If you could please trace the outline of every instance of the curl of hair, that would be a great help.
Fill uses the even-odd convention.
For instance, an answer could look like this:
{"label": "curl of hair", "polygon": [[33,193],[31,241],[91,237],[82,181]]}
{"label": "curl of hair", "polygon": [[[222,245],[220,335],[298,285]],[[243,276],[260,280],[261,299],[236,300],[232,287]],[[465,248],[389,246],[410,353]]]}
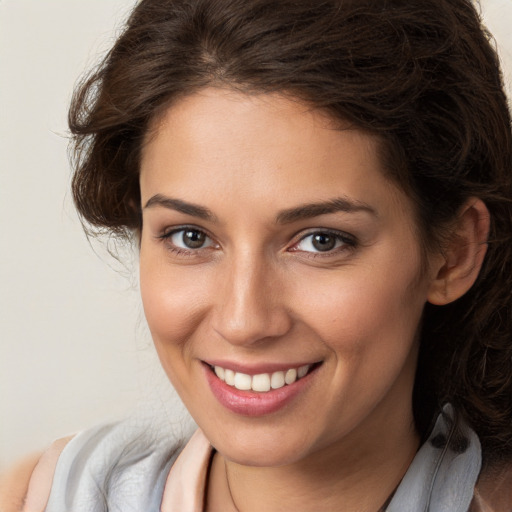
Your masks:
{"label": "curl of hair", "polygon": [[424,436],[439,405],[450,401],[479,434],[485,457],[488,462],[512,457],[512,142],[510,118],[498,60],[490,38],[470,0],[253,0],[142,0],[136,7],[120,37],[99,67],[76,90],[69,113],[74,152],[73,194],[80,216],[94,228],[128,236],[142,227],[138,176],[141,151],[150,123],[173,102],[206,86],[230,87],[249,93],[284,92],[380,138],[386,173],[415,201],[419,234],[426,249],[441,248],[449,226],[468,197],[482,198],[491,213],[491,230],[483,269],[474,287],[459,300],[442,308],[427,304],[424,315],[419,362],[413,402],[417,427]]}

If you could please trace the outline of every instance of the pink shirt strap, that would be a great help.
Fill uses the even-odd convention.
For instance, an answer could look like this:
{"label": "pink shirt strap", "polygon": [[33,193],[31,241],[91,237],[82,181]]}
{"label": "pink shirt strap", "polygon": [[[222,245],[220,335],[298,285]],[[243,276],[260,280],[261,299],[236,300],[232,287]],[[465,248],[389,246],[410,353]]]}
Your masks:
{"label": "pink shirt strap", "polygon": [[191,438],[172,466],[166,481],[161,508],[161,512],[199,512],[203,512],[208,469],[213,450],[209,442],[199,428]]}

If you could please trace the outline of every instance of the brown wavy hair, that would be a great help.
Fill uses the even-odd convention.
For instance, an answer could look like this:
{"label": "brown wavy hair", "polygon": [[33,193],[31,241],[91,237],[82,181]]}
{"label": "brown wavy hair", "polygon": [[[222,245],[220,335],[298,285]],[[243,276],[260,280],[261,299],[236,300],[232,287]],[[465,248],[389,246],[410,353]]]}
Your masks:
{"label": "brown wavy hair", "polygon": [[439,405],[450,401],[478,433],[487,462],[512,458],[512,143],[510,119],[498,60],[493,44],[470,0],[142,0],[135,8],[119,38],[102,63],[76,88],[69,114],[75,170],[72,186],[77,209],[90,230],[107,231],[127,238],[142,228],[138,176],[142,145],[151,121],[172,103],[206,86],[230,87],[250,93],[278,92],[288,94],[378,137],[382,142],[382,158],[388,174],[415,202],[419,232],[426,248],[439,250],[448,225],[468,198],[479,197],[486,203],[492,218],[486,258],[477,282],[465,296],[448,306],[425,308],[414,400],[415,421],[424,436]]}

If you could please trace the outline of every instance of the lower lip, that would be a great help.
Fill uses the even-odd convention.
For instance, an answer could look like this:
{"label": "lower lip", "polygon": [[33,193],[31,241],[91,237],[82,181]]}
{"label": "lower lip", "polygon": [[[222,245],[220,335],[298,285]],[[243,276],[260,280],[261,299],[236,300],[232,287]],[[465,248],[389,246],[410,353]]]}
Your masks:
{"label": "lower lip", "polygon": [[217,377],[208,365],[204,364],[204,369],[206,373],[206,377],[213,394],[222,405],[231,411],[237,414],[254,417],[270,414],[278,411],[283,408],[288,404],[309,385],[311,379],[312,373],[317,373],[314,370],[304,377],[296,381],[290,385],[286,385],[281,388],[262,393],[251,391],[243,391],[228,385]]}

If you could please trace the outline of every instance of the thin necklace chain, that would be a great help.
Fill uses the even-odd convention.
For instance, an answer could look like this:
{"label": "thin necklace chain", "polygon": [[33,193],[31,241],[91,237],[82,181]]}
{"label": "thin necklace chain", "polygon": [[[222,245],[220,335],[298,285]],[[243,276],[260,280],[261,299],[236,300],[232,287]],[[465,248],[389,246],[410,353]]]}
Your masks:
{"label": "thin necklace chain", "polygon": [[230,485],[230,483],[228,475],[227,465],[225,459],[223,459],[224,461],[225,475],[228,489],[230,498],[233,506],[236,511],[236,512],[240,512],[235,502]]}
{"label": "thin necklace chain", "polygon": [[[237,506],[233,496],[228,475],[227,465],[225,460],[224,458],[224,463],[225,475],[226,481],[231,502],[236,512],[240,512],[239,508]],[[391,501],[395,493],[396,489],[396,487],[386,500],[382,506],[376,511],[379,512],[386,512],[387,507]]]}

